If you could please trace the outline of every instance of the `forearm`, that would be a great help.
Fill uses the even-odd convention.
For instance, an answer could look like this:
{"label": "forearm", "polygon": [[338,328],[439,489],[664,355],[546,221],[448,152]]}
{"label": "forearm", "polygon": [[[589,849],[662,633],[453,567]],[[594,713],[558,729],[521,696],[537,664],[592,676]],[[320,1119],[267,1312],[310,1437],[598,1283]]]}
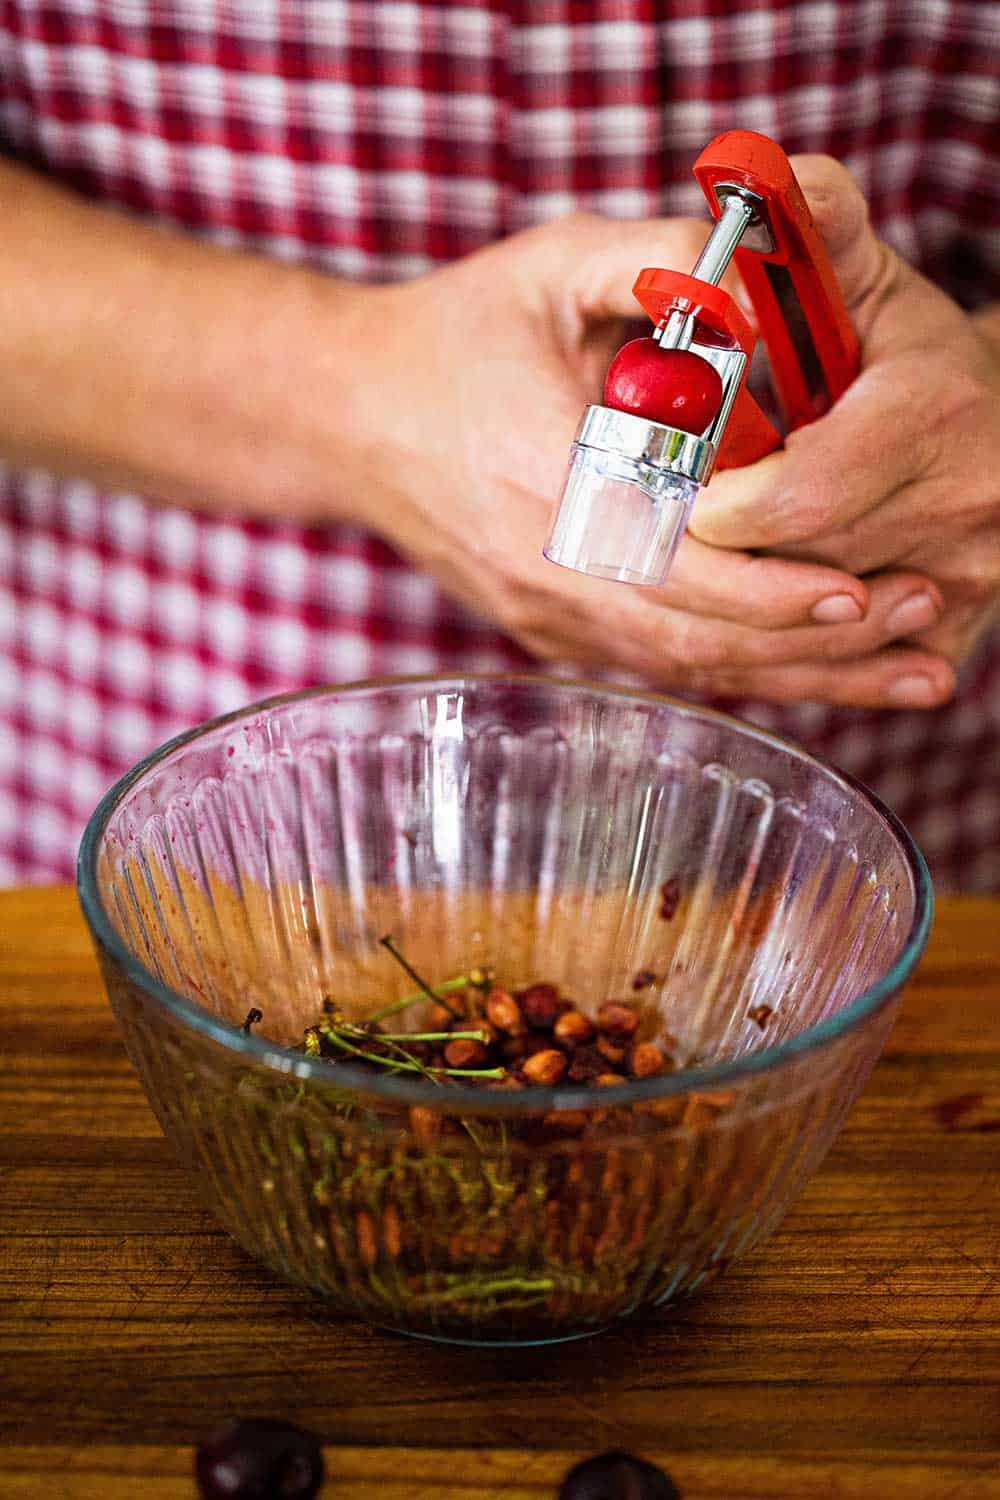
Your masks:
{"label": "forearm", "polygon": [[353,471],[349,455],[360,426],[351,379],[353,351],[375,325],[371,305],[382,293],[250,254],[233,253],[96,208],[25,170],[0,162],[0,457],[15,466],[40,467],[200,509],[302,517],[356,517],[363,458]]}

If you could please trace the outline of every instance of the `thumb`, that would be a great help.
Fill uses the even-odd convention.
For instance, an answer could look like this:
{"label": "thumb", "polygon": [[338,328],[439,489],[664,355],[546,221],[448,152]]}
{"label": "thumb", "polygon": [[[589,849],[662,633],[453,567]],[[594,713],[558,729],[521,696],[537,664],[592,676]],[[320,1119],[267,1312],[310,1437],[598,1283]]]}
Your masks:
{"label": "thumb", "polygon": [[540,277],[553,304],[582,323],[646,317],[631,292],[639,272],[648,266],[690,271],[703,247],[712,224],[708,219],[665,218],[644,220],[617,220],[593,214],[575,214],[534,231],[535,274]]}
{"label": "thumb", "polygon": [[798,155],[789,160],[829,254],[844,301],[863,346],[863,364],[867,365],[889,350],[896,352],[926,342],[928,332],[954,318],[955,306],[948,297],[910,267],[894,250],[877,236],[871,224],[867,204],[861,189],[845,165],[826,155]]}
{"label": "thumb", "polygon": [[864,197],[848,171],[828,156],[793,157],[793,167],[828,250],[847,308],[861,341],[860,375],[825,416],[791,435],[784,449],[750,466],[714,476],[692,519],[692,528],[700,540],[730,547],[769,548],[807,541],[850,524],[923,471],[932,453],[939,422],[934,404],[941,374],[926,358],[926,352],[944,347],[966,318],[954,302],[905,263],[872,230]]}
{"label": "thumb", "polygon": [[652,329],[631,290],[640,271],[650,266],[689,270],[696,260],[711,228],[708,221],[674,218],[628,221],[588,214],[574,214],[519,236],[522,304],[534,318],[541,317],[553,373],[563,383],[565,396],[575,403],[601,400],[607,366],[627,335],[626,322],[641,319],[648,334]]}
{"label": "thumb", "polygon": [[883,290],[886,282],[896,271],[896,257],[889,247],[877,238],[870,223],[867,203],[859,186],[847,168],[833,158],[825,155],[801,155],[790,158],[791,167],[805,197],[818,231],[830,256],[842,294],[849,310],[855,314]]}

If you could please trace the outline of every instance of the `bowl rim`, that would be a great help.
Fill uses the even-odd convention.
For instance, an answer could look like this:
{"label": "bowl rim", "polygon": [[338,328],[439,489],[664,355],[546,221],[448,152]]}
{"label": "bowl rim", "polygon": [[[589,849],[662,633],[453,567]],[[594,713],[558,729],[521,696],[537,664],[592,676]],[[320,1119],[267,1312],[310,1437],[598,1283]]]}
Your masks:
{"label": "bowl rim", "polygon": [[[933,886],[924,857],[904,825],[862,782],[787,739],[727,713],[651,690],[536,673],[455,672],[386,676],[341,684],[324,684],[271,696],[205,721],[163,743],[135,765],[104,794],[84,828],[77,859],[77,888],[80,905],[99,951],[110,957],[142,994],[182,1025],[238,1058],[301,1081],[362,1093],[402,1105],[439,1106],[451,1114],[526,1116],[553,1111],[619,1107],[686,1094],[718,1091],[827,1048],[876,1015],[906,983],[923,954],[933,919]],[[445,1089],[426,1080],[377,1075],[346,1061],[333,1070],[327,1061],[297,1053],[218,1018],[158,979],[125,945],[116,932],[101,902],[96,876],[102,837],[115,809],[137,782],[180,748],[233,723],[306,699],[432,685],[437,688],[485,685],[543,687],[552,691],[594,693],[667,707],[691,719],[712,721],[818,768],[847,791],[860,797],[889,828],[909,869],[914,889],[914,916],[898,957],[888,971],[851,1003],[792,1038],[729,1061],[680,1070],[651,1079],[625,1081],[620,1087],[535,1087],[515,1092],[451,1084]]]}

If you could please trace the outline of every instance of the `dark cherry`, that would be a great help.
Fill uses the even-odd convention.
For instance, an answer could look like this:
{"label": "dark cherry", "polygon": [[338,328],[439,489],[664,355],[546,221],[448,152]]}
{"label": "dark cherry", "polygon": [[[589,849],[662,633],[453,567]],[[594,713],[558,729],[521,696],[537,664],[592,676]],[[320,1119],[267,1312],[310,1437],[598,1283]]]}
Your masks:
{"label": "dark cherry", "polygon": [[317,1495],[323,1480],[324,1469],[320,1442],[314,1435],[285,1422],[267,1419],[230,1420],[213,1431],[196,1453],[195,1471],[200,1493],[207,1500],[310,1500]]}
{"label": "dark cherry", "polygon": [[558,991],[552,984],[538,983],[528,987],[519,996],[522,1014],[529,1027],[540,1030],[551,1028],[562,1010]]}
{"label": "dark cherry", "polygon": [[559,1500],[680,1500],[679,1492],[666,1474],[656,1466],[622,1451],[611,1451],[581,1462],[568,1473],[559,1492]]}

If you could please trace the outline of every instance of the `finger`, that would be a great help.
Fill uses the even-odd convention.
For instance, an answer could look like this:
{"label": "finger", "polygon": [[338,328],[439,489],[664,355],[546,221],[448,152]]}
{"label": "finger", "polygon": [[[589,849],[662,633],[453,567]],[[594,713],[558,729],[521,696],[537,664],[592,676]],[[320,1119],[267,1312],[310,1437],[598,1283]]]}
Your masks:
{"label": "finger", "polygon": [[[661,649],[651,651],[643,614],[633,590],[626,601],[619,597],[627,591],[607,584],[605,630],[595,635],[591,613],[575,623],[569,610],[565,621],[572,633],[553,640],[546,631],[524,632],[521,642],[541,657],[620,669],[666,689],[691,691],[707,695],[765,699],[777,702],[821,702],[833,705],[875,708],[926,709],[945,704],[954,692],[955,678],[952,666],[935,652],[907,646],[884,647],[843,661],[811,659],[781,663],[738,664],[727,648],[718,625],[703,639],[689,637],[687,655],[682,624],[663,618],[664,638]],[[791,632],[769,633],[772,642]]]}
{"label": "finger", "polygon": [[[641,269],[658,266],[688,272],[697,260],[712,227],[710,219],[664,218],[622,221],[593,214],[575,214],[553,227],[557,233],[539,237],[539,247],[545,254],[549,283],[576,313],[591,321],[645,317],[631,291]],[[734,269],[729,272],[721,284],[734,295],[741,285]]]}
{"label": "finger", "polygon": [[[775,555],[824,565],[863,577],[893,564],[927,572],[939,582],[968,583],[970,596],[978,604],[994,596],[1000,572],[1000,538],[993,535],[991,479],[985,462],[973,477],[946,487],[937,473],[900,488],[879,504],[878,508],[826,536],[773,547]],[[947,525],[943,525],[943,505],[947,505]]]}
{"label": "finger", "polygon": [[799,154],[789,158],[792,169],[805,197],[815,225],[830,256],[846,306],[855,317],[884,293],[887,284],[897,274],[897,263],[888,246],[877,238],[871,226],[866,199],[850,171],[833,157],[817,154]]}
{"label": "finger", "polygon": [[864,194],[845,165],[825,155],[797,155],[789,159],[831,260],[843,298],[868,355],[883,354],[888,346],[899,349],[925,346],[941,322],[952,322],[957,310],[951,299],[902,260],[873,230]]}
{"label": "finger", "polygon": [[960,604],[947,609],[938,625],[915,636],[912,643],[943,656],[955,665],[961,665],[972,653],[985,634],[1000,616],[1000,602],[995,600],[987,605]]}
{"label": "finger", "polygon": [[837,706],[883,709],[929,709],[941,706],[953,696],[956,677],[950,664],[931,652],[896,646],[849,663],[802,663],[727,674],[714,674],[688,686],[707,693],[769,700],[780,703],[819,702]]}
{"label": "finger", "polygon": [[841,570],[808,562],[794,562],[707,546],[689,534],[684,538],[672,565],[668,582],[652,596],[667,606],[768,630],[810,623],[835,624],[861,621],[868,612],[868,590],[861,580]]}
{"label": "finger", "polygon": [[663,606],[646,591],[574,577],[561,592],[560,609],[552,609],[551,579],[541,593],[522,587],[518,601],[506,615],[508,626],[526,648],[545,658],[611,666],[652,679],[697,685],[730,674],[799,663],[852,662],[883,647],[886,642],[931,627],[940,617],[942,602],[937,587],[919,575],[900,574],[881,577],[872,582],[868,617],[859,623],[766,630]]}
{"label": "finger", "polygon": [[944,606],[938,586],[918,574],[885,574],[871,582],[868,613],[863,620],[835,625],[806,625],[774,630],[662,607],[657,618],[646,612],[641,633],[632,636],[635,647],[642,651],[644,671],[656,670],[658,661],[669,655],[680,669],[724,671],[731,667],[743,669],[801,662],[846,661],[869,655],[889,642],[937,624]]}
{"label": "finger", "polygon": [[[744,548],[774,548],[793,543],[821,542],[875,511],[898,492],[935,474],[942,449],[942,433],[949,421],[949,396],[911,360],[900,360],[866,369],[825,416],[789,435],[785,448],[754,464],[715,475],[692,516],[691,529],[697,537],[716,546]],[[901,538],[894,530],[897,549]]]}

